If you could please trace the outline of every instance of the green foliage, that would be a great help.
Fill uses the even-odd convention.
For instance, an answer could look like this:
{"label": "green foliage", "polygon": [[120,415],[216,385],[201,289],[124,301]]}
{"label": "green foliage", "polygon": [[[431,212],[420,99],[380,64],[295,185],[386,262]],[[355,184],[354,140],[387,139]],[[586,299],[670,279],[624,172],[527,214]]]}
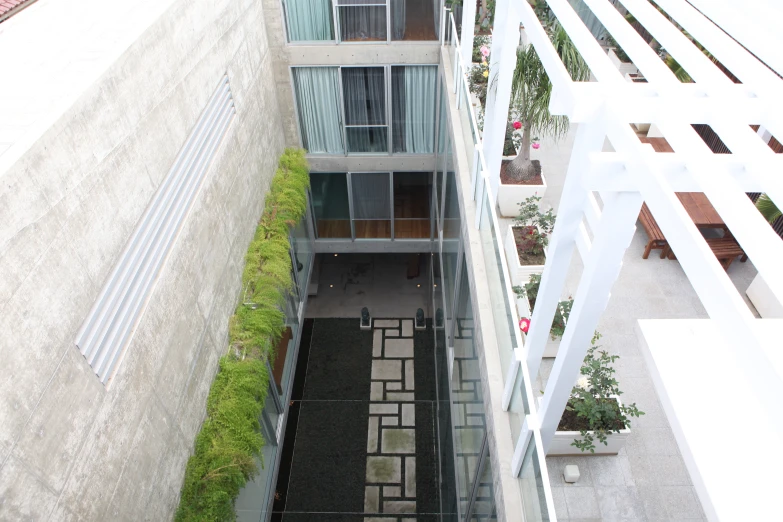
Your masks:
{"label": "green foliage", "polygon": [[263,409],[269,382],[266,361],[274,358],[273,348],[283,333],[285,317],[282,308],[286,294],[292,289],[289,232],[305,215],[309,182],[309,169],[302,149],[287,149],[282,156],[265,201],[265,210],[246,254],[243,275],[243,300],[230,320],[229,339],[232,351],[221,359],[219,371],[211,387],[207,401],[207,417],[196,439],[195,450],[188,462],[178,510],[175,519],[179,521],[219,521],[235,519],[234,502],[241,489],[257,472],[256,462],[264,443],[258,420]]}
{"label": "green foliage", "polygon": [[772,225],[779,217],[783,216],[783,212],[779,209],[767,194],[763,192],[756,201],[755,205],[764,218]]}
{"label": "green foliage", "polygon": [[[552,89],[552,84],[538,55],[531,44],[517,50],[517,62],[512,78],[512,103],[513,109],[522,125],[524,134],[523,143],[529,143],[530,135],[561,137],[567,133],[569,126],[568,119],[563,116],[553,116],[549,111]],[[556,21],[546,26],[551,41],[571,77],[575,81],[587,81],[590,76],[590,70],[563,28]],[[529,150],[523,150],[522,159],[529,160]]]}
{"label": "green foliage", "polygon": [[545,248],[549,242],[549,237],[553,230],[555,224],[556,216],[551,208],[544,213],[540,212],[540,202],[542,198],[537,196],[531,196],[520,204],[520,214],[515,218],[514,225],[525,228],[527,233],[522,239],[518,239],[517,246],[520,251],[536,255],[543,254]]}
{"label": "green foliage", "polygon": [[611,366],[620,356],[610,355],[605,351],[596,351],[600,347],[595,344],[602,336],[596,331],[580,371],[582,376],[573,389],[565,410],[576,412],[576,417],[588,421],[589,428],[580,430],[581,439],[576,439],[570,444],[584,451],[595,452],[595,439],[607,446],[607,436],[611,433],[617,433],[622,429],[630,426],[630,417],[638,417],[645,414],[637,408],[635,403],[627,405],[620,405],[613,396],[620,396],[619,382],[614,378],[615,369]]}
{"label": "green foliage", "polygon": [[484,57],[482,55],[480,51],[481,46],[489,46],[491,42],[490,36],[484,35],[475,35],[472,52],[472,62],[477,63],[484,61]]}
{"label": "green foliage", "polygon": [[482,106],[485,107],[488,87],[489,66],[485,61],[471,67],[468,77],[468,80],[470,91],[477,96]]}
{"label": "green foliage", "polygon": [[[554,340],[563,336],[568,319],[570,315],[573,304],[573,299],[567,299],[559,302],[555,312],[552,325],[550,329],[550,337]],[[533,274],[525,285],[511,287],[518,299],[527,298],[531,308],[531,314],[535,306],[540,286],[541,278],[541,274]]]}

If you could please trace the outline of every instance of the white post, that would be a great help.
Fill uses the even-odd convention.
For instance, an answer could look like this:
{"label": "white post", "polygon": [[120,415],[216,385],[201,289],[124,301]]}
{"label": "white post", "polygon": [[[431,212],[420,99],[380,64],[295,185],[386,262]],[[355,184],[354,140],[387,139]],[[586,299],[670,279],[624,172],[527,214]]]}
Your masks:
{"label": "white post", "polygon": [[602,150],[606,134],[603,119],[597,122],[579,124],[564,186],[559,205],[554,233],[547,254],[546,264],[542,277],[535,308],[531,321],[531,328],[526,340],[527,363],[531,380],[537,377],[553,318],[570,265],[576,238],[580,230],[588,193],[582,185],[582,177],[589,162],[590,153]]}
{"label": "white post", "polygon": [[511,94],[511,83],[516,63],[516,55],[519,39],[519,28],[521,17],[518,6],[509,0],[499,0],[496,4],[490,62],[489,79],[484,120],[484,133],[483,137],[485,157],[490,175],[490,184],[493,196],[497,197],[500,181],[500,168]]}
{"label": "white post", "polygon": [[512,476],[519,477],[527,448],[532,438],[533,433],[531,429],[531,419],[530,415],[526,415],[515,447],[512,459]]}
{"label": "white post", "polygon": [[635,232],[635,224],[643,202],[639,192],[618,192],[610,201],[605,201],[601,220],[577,290],[572,311],[542,400],[539,416],[542,440],[545,451],[548,449],[566,405],[594,333],[599,319],[609,300],[611,288],[618,276],[622,265],[622,260]]}
{"label": "white post", "polygon": [[461,52],[463,59],[463,63],[468,64],[472,63],[472,52],[474,37],[476,10],[476,0],[468,0],[463,3],[462,10],[461,33],[459,36],[461,45]]}

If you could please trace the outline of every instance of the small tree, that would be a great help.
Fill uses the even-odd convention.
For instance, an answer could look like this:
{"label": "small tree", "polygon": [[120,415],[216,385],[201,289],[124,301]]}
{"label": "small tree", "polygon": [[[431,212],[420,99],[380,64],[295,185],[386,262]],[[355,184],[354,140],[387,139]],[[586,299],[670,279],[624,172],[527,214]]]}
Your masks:
{"label": "small tree", "polygon": [[[531,136],[551,136],[559,139],[567,133],[569,126],[567,117],[550,115],[549,108],[552,90],[552,84],[532,44],[518,50],[516,67],[512,79],[512,103],[522,125],[522,140],[520,154],[506,168],[506,173],[513,179],[519,181],[527,181],[540,174],[540,164],[530,160]],[[587,81],[591,72],[565,31],[555,21],[546,26],[550,38],[564,65],[574,81]]]}
{"label": "small tree", "polygon": [[535,255],[542,255],[549,242],[549,237],[553,230],[555,222],[556,216],[551,208],[544,213],[540,212],[540,205],[541,197],[535,196],[531,196],[520,204],[520,212],[514,222],[515,225],[523,228],[525,232],[521,237],[517,237],[517,247],[519,251]]}
{"label": "small tree", "polygon": [[580,430],[581,439],[576,439],[570,444],[584,451],[595,452],[595,440],[606,445],[608,435],[630,426],[630,417],[638,417],[644,414],[634,403],[627,405],[620,405],[614,397],[622,394],[618,382],[614,377],[615,369],[611,366],[620,356],[610,355],[605,351],[596,351],[600,347],[595,344],[602,336],[596,331],[580,371],[582,376],[574,388],[565,410],[576,412],[576,417],[587,421],[589,428]]}

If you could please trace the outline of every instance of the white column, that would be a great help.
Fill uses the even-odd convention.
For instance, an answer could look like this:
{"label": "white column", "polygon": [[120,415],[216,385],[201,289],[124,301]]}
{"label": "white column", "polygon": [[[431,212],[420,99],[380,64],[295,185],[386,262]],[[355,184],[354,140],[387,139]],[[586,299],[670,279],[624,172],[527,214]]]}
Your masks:
{"label": "white column", "polygon": [[576,237],[579,233],[587,200],[588,193],[582,185],[582,176],[588,169],[590,153],[602,150],[605,137],[605,127],[603,121],[593,123],[583,123],[578,126],[563,190],[559,204],[554,233],[548,249],[546,264],[542,277],[535,308],[531,321],[531,328],[526,341],[527,363],[531,380],[537,377],[553,318],[570,265]]}
{"label": "white column", "polygon": [[577,290],[572,311],[543,397],[539,414],[542,440],[545,451],[548,449],[575,383],[598,322],[609,300],[611,288],[618,276],[622,265],[622,260],[635,232],[635,224],[643,202],[640,192],[618,192],[610,201],[605,201],[600,225],[597,232]]}
{"label": "white column", "polygon": [[463,2],[462,11],[461,32],[460,36],[461,52],[463,59],[463,63],[468,64],[472,63],[472,52],[475,28],[476,4],[476,0],[468,0]]}
{"label": "white column", "polygon": [[509,0],[499,0],[496,4],[490,62],[489,81],[485,115],[483,140],[485,157],[490,175],[490,184],[493,196],[497,199],[501,159],[509,108],[512,78],[516,63],[516,55],[519,39],[519,27],[521,19],[519,7]]}

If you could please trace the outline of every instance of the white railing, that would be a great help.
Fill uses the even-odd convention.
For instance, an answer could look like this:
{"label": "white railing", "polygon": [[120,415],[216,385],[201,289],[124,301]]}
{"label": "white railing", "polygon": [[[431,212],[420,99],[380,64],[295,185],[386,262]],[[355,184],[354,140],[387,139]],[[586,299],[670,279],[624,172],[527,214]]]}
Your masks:
{"label": "white railing", "polygon": [[[524,340],[518,327],[519,317],[515,304],[515,295],[512,289],[509,269],[505,256],[494,196],[491,192],[488,171],[475,109],[472,103],[467,76],[471,65],[464,62],[454,16],[447,8],[442,43],[448,50],[447,55],[454,73],[454,90],[459,117],[455,125],[461,128],[463,137],[472,136],[473,150],[467,150],[471,177],[472,198],[476,203],[476,226],[482,233],[486,272],[501,363],[507,379],[520,380],[513,388],[509,411],[511,430],[509,435],[516,444],[511,471],[518,477],[525,521],[556,520],[553,500],[550,488],[532,383],[525,360]],[[535,444],[527,444],[532,435]]]}

